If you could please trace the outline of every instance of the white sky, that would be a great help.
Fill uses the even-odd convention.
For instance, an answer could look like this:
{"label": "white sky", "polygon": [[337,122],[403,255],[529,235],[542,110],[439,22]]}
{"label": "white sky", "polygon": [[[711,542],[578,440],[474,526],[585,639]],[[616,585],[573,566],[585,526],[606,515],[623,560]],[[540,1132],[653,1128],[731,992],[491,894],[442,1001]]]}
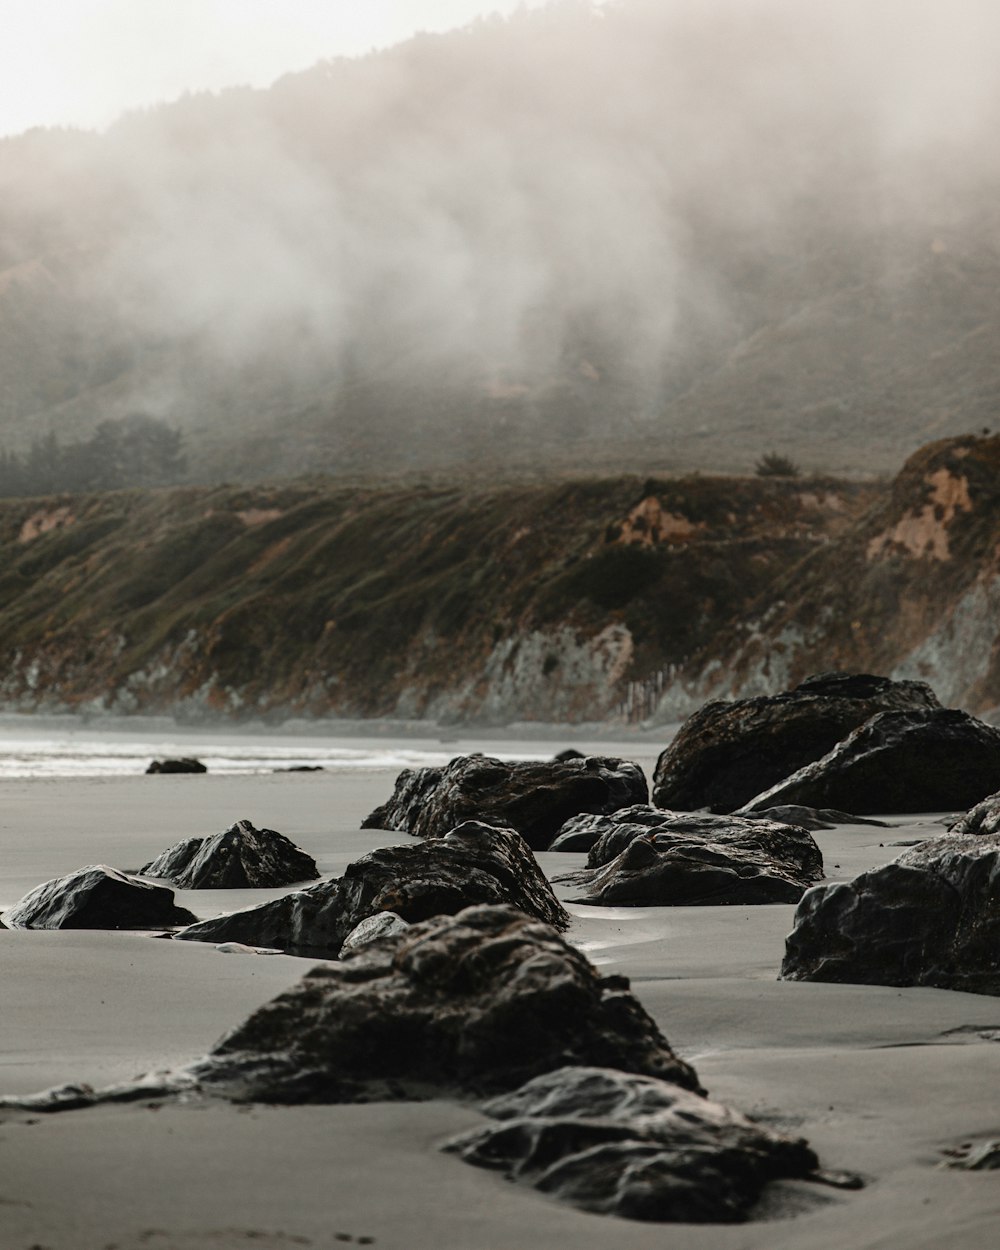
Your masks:
{"label": "white sky", "polygon": [[403,40],[419,30],[442,30],[461,25],[481,14],[508,13],[518,6],[518,0],[0,0],[0,135],[16,133],[38,125],[72,125],[101,128],[129,107],[174,99],[185,91],[244,84],[264,87],[285,72],[305,68],[326,57],[359,54]]}

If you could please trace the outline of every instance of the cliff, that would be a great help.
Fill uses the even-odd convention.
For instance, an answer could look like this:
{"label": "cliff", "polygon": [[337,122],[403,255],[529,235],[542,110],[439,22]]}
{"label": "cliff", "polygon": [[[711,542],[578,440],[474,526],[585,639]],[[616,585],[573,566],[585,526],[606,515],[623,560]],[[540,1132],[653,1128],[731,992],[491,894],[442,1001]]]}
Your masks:
{"label": "cliff", "polygon": [[787,569],[773,581],[745,618],[722,629],[665,689],[656,714],[661,720],[683,715],[709,697],[733,697],[778,691],[821,669],[860,670],[929,681],[943,703],[981,712],[1000,705],[1000,657],[998,653],[1000,604],[1000,436],[984,434],[935,441],[916,452],[874,506],[826,546],[813,551],[798,567]]}
{"label": "cliff", "polygon": [[670,680],[707,642],[748,611],[790,567],[823,553],[870,503],[877,487],[831,480],[693,477],[667,481],[615,478],[481,488],[431,484],[342,486],[323,480],[248,488],[181,488],[0,502],[2,706],[10,710],[172,713],[192,719],[301,716],[402,717],[498,724],[513,720],[636,722],[651,715]]}

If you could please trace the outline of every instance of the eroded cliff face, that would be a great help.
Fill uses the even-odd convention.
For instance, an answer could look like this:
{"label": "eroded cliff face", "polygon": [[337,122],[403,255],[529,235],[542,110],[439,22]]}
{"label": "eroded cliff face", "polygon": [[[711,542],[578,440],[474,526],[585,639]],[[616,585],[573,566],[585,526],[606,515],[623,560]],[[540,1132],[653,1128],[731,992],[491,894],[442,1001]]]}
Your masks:
{"label": "eroded cliff face", "polygon": [[884,498],[828,545],[775,580],[744,621],[722,630],[665,688],[655,715],[664,720],[685,714],[708,697],[733,697],[778,691],[821,669],[850,669],[928,681],[945,704],[982,712],[1000,705],[1000,436],[985,434],[930,443],[910,458]]}
{"label": "eroded cliff face", "polygon": [[876,487],[825,480],[695,478],[662,481],[622,478],[476,489],[431,485],[347,488],[315,483],[245,489],[193,488],[0,503],[0,544],[4,567],[0,597],[0,700],[6,709],[99,712],[166,712],[197,718],[320,716],[420,718],[495,724],[516,720],[637,722],[647,718],[704,645],[751,608],[789,567],[830,546],[870,503]]}

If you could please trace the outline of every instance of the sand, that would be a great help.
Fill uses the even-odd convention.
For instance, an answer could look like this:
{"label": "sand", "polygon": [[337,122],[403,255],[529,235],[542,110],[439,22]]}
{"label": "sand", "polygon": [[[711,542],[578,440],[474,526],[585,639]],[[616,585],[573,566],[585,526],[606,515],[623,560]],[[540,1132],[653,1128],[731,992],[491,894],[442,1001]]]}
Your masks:
{"label": "sand", "polygon": [[[1000,1174],[945,1170],[941,1151],[964,1140],[1000,1134],[1000,1045],[954,1029],[1000,1028],[1000,1000],[936,990],[786,983],[776,981],[792,907],[627,909],[574,907],[572,937],[606,970],[625,973],[676,1049],[693,1062],[712,1095],[811,1141],[827,1167],[859,1170],[870,1182],[862,1192],[833,1191],[793,1182],[776,1187],[765,1208],[773,1218],[740,1226],[646,1225],[585,1215],[438,1152],[450,1134],[479,1121],[475,1110],[446,1103],[290,1108],[113,1107],[46,1117],[17,1113],[0,1124],[0,1249],[82,1250],[376,1245],[386,1250],[498,1250],[675,1247],[679,1250],[994,1247],[1000,1235]],[[295,981],[312,960],[222,953],[213,947],[130,934],[0,932],[3,1019],[0,1093],[24,1093],[67,1081],[109,1082],[191,1060],[261,1003]],[[333,874],[370,846],[398,842],[401,836],[358,830],[359,820],[391,790],[392,773],[369,771],[248,777],[151,777],[71,781],[6,781],[0,813],[0,906],[6,907],[40,881],[95,861],[133,869],[182,836],[217,831],[241,816],[286,832]],[[892,830],[852,825],[817,834],[832,878],[848,878],[899,853],[891,843],[941,832],[931,821],[896,818]],[[176,892],[180,903],[204,917],[282,892]],[[544,854],[545,871],[569,870],[584,857]]]}

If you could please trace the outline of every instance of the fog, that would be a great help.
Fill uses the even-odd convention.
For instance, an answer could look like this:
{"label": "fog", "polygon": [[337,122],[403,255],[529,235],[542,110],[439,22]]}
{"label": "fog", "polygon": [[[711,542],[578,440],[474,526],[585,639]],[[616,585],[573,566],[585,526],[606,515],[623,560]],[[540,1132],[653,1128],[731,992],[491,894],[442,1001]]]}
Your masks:
{"label": "fog", "polygon": [[[289,76],[268,92],[236,89],[126,116],[101,137],[42,133],[0,144],[1,237],[10,267],[42,255],[62,265],[61,290],[100,341],[82,353],[93,375],[95,355],[113,341],[121,363],[98,403],[84,374],[66,384],[58,419],[92,421],[101,406],[140,407],[192,425],[265,427],[276,412],[308,401],[335,442],[346,388],[374,380],[408,388],[452,386],[498,404],[527,402],[555,384],[590,432],[613,411],[631,429],[651,420],[758,331],[860,282],[910,307],[916,270],[932,255],[996,260],[1000,158],[1000,10],[992,0],[623,0],[599,6],[565,2]],[[46,408],[25,383],[25,397],[7,405],[10,429]]]}

